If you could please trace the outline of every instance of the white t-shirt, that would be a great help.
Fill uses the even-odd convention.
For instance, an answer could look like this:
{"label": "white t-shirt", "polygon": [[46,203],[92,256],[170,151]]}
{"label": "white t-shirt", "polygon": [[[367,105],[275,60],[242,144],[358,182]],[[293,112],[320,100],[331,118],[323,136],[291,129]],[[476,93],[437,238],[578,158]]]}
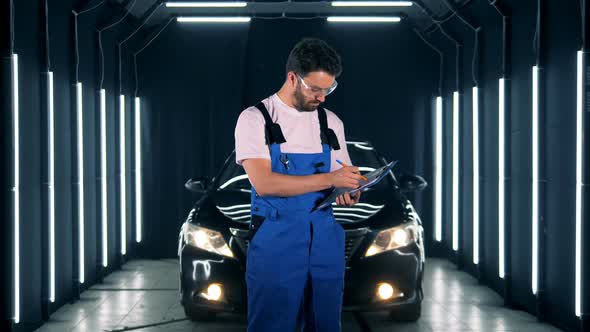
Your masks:
{"label": "white t-shirt", "polygon": [[[322,146],[320,132],[320,127],[317,110],[312,112],[301,112],[285,104],[278,95],[274,94],[262,101],[267,108],[273,122],[279,124],[286,141],[280,145],[282,153],[322,153]],[[261,111],[254,107],[250,107],[240,113],[235,130],[235,140],[236,162],[241,165],[243,160],[255,158],[270,159],[270,152],[265,140],[265,121]],[[340,150],[331,150],[331,172],[343,167],[336,162],[337,159],[351,166],[350,158],[347,149],[343,123],[333,112],[326,110],[328,127],[335,132],[340,146]]]}

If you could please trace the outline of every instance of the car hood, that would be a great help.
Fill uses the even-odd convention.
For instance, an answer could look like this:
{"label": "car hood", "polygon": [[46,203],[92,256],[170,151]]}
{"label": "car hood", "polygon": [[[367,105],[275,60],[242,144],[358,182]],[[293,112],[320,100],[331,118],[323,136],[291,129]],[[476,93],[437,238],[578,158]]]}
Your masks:
{"label": "car hood", "polygon": [[[370,190],[362,193],[361,202],[351,207],[343,207],[333,205],[334,217],[345,229],[351,229],[363,227],[379,228],[384,227],[391,227],[404,222],[408,219],[408,215],[412,213],[411,205],[405,197],[395,190]],[[246,190],[217,190],[208,192],[201,200],[195,204],[195,208],[190,219],[201,224],[215,223],[218,228],[221,223],[226,223],[229,227],[247,229],[250,221],[250,192]]]}

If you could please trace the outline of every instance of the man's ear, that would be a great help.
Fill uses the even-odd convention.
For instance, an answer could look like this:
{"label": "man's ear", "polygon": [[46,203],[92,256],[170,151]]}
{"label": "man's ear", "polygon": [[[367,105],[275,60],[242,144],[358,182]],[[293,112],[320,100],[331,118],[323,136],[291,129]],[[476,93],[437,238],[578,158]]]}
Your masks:
{"label": "man's ear", "polygon": [[291,86],[291,87],[295,88],[297,83],[297,77],[295,72],[293,71],[289,71],[287,74],[287,79],[289,82]]}

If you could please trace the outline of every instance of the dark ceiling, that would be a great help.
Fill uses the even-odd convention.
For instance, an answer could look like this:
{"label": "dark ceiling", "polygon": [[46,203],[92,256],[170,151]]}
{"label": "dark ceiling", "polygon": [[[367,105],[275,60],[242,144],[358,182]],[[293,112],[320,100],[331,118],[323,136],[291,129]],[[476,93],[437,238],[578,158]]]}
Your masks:
{"label": "dark ceiling", "polygon": [[[449,5],[453,6],[456,10],[464,6],[472,0],[426,0],[414,1],[414,5],[410,7],[392,8],[365,9],[359,8],[331,8],[328,1],[298,1],[264,0],[262,1],[255,1],[256,4],[263,4],[276,5],[271,8],[301,8],[297,6],[313,4],[312,5],[324,6],[321,13],[315,13],[316,17],[318,14],[325,15],[332,13],[347,14],[388,14],[398,13],[405,16],[409,23],[423,30],[425,30],[433,24],[433,20],[425,13],[429,12],[435,18],[440,20],[449,17],[450,13]],[[130,13],[130,19],[139,23],[146,19],[145,27],[162,24],[167,21],[172,17],[180,15],[224,15],[228,15],[245,14],[244,9],[234,9],[230,8],[220,9],[185,8],[169,8],[165,6],[165,1],[159,0],[114,0],[117,4],[126,8]],[[288,13],[287,17],[291,16],[302,17],[309,14],[300,14]],[[147,19],[150,13],[150,7],[156,11]],[[273,16],[273,13],[266,13],[261,15]],[[248,15],[252,16],[251,8]],[[229,0],[232,2],[240,0]],[[255,15],[260,14],[256,11]]]}

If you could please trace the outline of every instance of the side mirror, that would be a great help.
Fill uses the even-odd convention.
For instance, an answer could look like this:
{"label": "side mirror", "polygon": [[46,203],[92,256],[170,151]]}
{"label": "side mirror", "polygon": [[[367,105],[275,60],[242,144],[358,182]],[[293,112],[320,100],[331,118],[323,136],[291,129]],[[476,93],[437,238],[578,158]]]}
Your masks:
{"label": "side mirror", "polygon": [[184,186],[188,190],[195,193],[199,193],[201,194],[206,192],[206,190],[208,183],[208,179],[205,177],[199,177],[194,180],[192,179],[187,180],[187,181]]}
{"label": "side mirror", "polygon": [[398,178],[399,185],[402,192],[416,192],[421,191],[427,187],[427,183],[421,176],[415,175],[404,174]]}

